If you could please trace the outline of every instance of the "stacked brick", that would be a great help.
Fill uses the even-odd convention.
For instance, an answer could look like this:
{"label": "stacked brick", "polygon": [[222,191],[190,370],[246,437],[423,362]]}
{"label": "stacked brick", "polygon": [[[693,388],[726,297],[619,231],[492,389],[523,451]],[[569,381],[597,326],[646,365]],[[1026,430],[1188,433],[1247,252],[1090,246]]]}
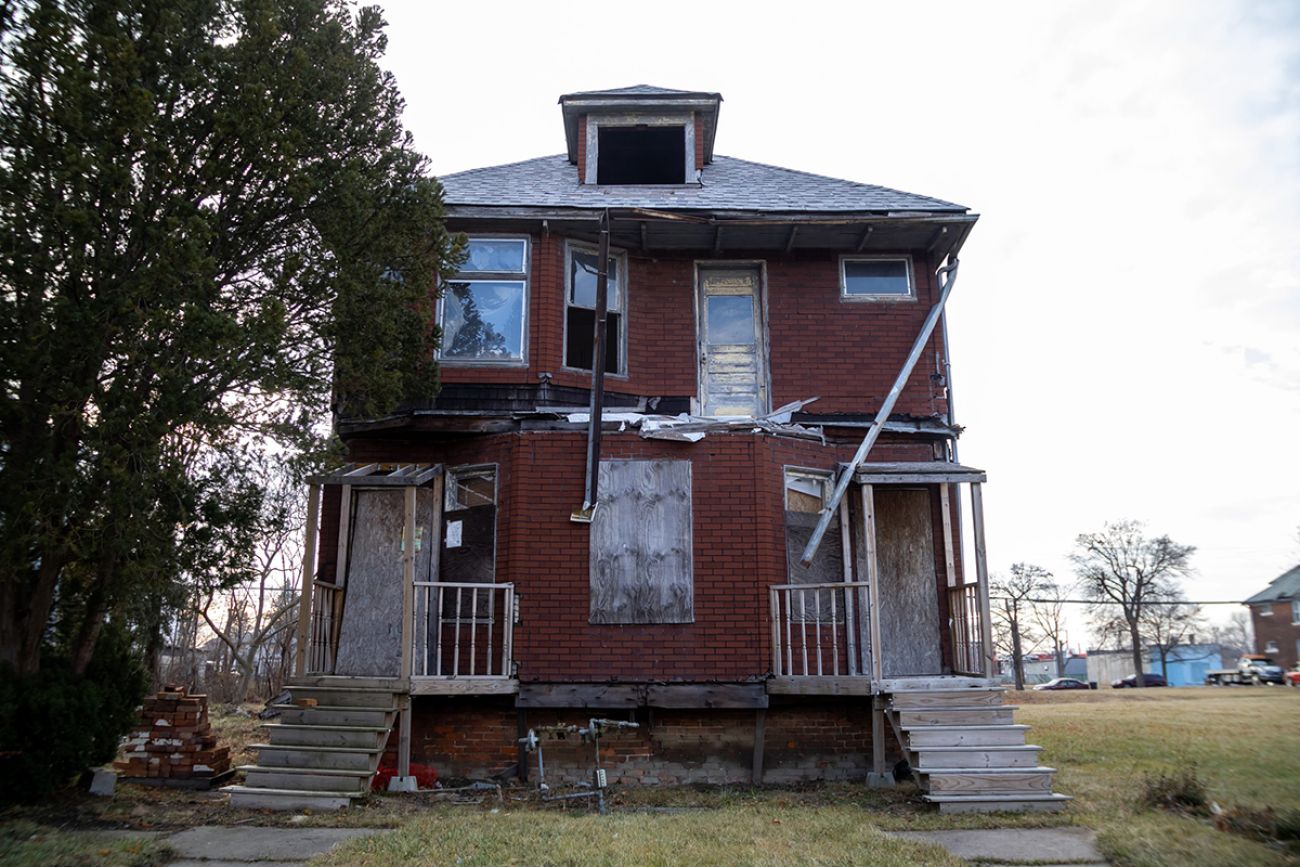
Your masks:
{"label": "stacked brick", "polygon": [[217,746],[217,738],[212,732],[208,717],[207,699],[205,695],[189,695],[184,687],[169,686],[143,702],[139,725],[130,735],[125,745],[125,759],[114,763],[114,767],[129,781],[199,788],[227,775],[230,769],[229,746]]}

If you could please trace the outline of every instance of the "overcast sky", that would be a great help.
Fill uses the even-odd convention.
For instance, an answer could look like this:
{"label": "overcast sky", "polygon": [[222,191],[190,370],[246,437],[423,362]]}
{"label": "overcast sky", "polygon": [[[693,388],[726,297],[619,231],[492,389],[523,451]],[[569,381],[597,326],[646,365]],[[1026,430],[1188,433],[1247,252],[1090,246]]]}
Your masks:
{"label": "overcast sky", "polygon": [[1300,2],[844,3],[435,3],[383,2],[390,25],[388,61],[408,102],[407,123],[438,175],[564,151],[558,95],[641,83],[723,93],[716,152],[957,201],[982,215],[966,246],[949,311],[962,462],[987,469],[986,504],[991,569],[1027,560],[1069,577],[1073,537],[1124,517],[1147,521],[1150,532],[1198,546],[1188,593],[1195,599],[1242,599],[1300,560]]}

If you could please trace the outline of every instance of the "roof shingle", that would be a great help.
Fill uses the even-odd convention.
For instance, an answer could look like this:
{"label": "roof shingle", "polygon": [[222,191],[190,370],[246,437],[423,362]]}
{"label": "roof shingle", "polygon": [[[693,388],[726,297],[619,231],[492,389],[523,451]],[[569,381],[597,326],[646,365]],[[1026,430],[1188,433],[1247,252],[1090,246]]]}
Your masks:
{"label": "roof shingle", "polygon": [[1300,599],[1300,566],[1296,566],[1272,581],[1268,587],[1245,600],[1246,604],[1293,600]]}

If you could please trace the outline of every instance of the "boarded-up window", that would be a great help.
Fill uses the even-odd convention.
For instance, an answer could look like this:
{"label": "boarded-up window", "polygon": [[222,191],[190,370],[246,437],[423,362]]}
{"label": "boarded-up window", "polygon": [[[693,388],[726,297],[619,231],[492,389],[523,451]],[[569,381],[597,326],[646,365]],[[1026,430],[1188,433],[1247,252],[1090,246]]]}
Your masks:
{"label": "boarded-up window", "polygon": [[[832,482],[831,475],[787,469],[784,489],[788,577],[791,584],[823,584],[844,582],[840,524],[838,520],[832,521],[811,564],[806,567],[800,563],[800,559],[822,512],[828,505]],[[843,590],[793,591],[791,598],[791,618],[802,621],[837,622],[843,618],[844,609]]]}
{"label": "boarded-up window", "polygon": [[601,461],[599,469],[599,503],[590,532],[590,622],[608,624],[693,623],[693,581],[691,469],[690,461]]}

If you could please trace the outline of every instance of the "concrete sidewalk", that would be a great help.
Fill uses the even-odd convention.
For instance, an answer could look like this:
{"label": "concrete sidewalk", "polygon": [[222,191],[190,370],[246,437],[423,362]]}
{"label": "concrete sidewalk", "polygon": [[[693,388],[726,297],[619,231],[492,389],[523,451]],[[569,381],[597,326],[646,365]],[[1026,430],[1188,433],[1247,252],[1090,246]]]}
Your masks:
{"label": "concrete sidewalk", "polygon": [[251,864],[273,865],[277,867],[299,867],[309,858],[328,851],[347,839],[381,833],[382,829],[255,827],[250,826],[201,826],[176,833],[161,840],[174,851],[176,860],[169,862],[169,867],[247,867]]}
{"label": "concrete sidewalk", "polygon": [[1006,867],[1017,864],[1032,864],[1044,867],[1072,867],[1076,865],[1099,865],[1107,863],[1095,845],[1095,832],[1086,828],[1065,827],[1044,829],[1015,829],[891,832],[891,836],[906,840],[940,845],[959,858],[981,862],[984,867]]}

